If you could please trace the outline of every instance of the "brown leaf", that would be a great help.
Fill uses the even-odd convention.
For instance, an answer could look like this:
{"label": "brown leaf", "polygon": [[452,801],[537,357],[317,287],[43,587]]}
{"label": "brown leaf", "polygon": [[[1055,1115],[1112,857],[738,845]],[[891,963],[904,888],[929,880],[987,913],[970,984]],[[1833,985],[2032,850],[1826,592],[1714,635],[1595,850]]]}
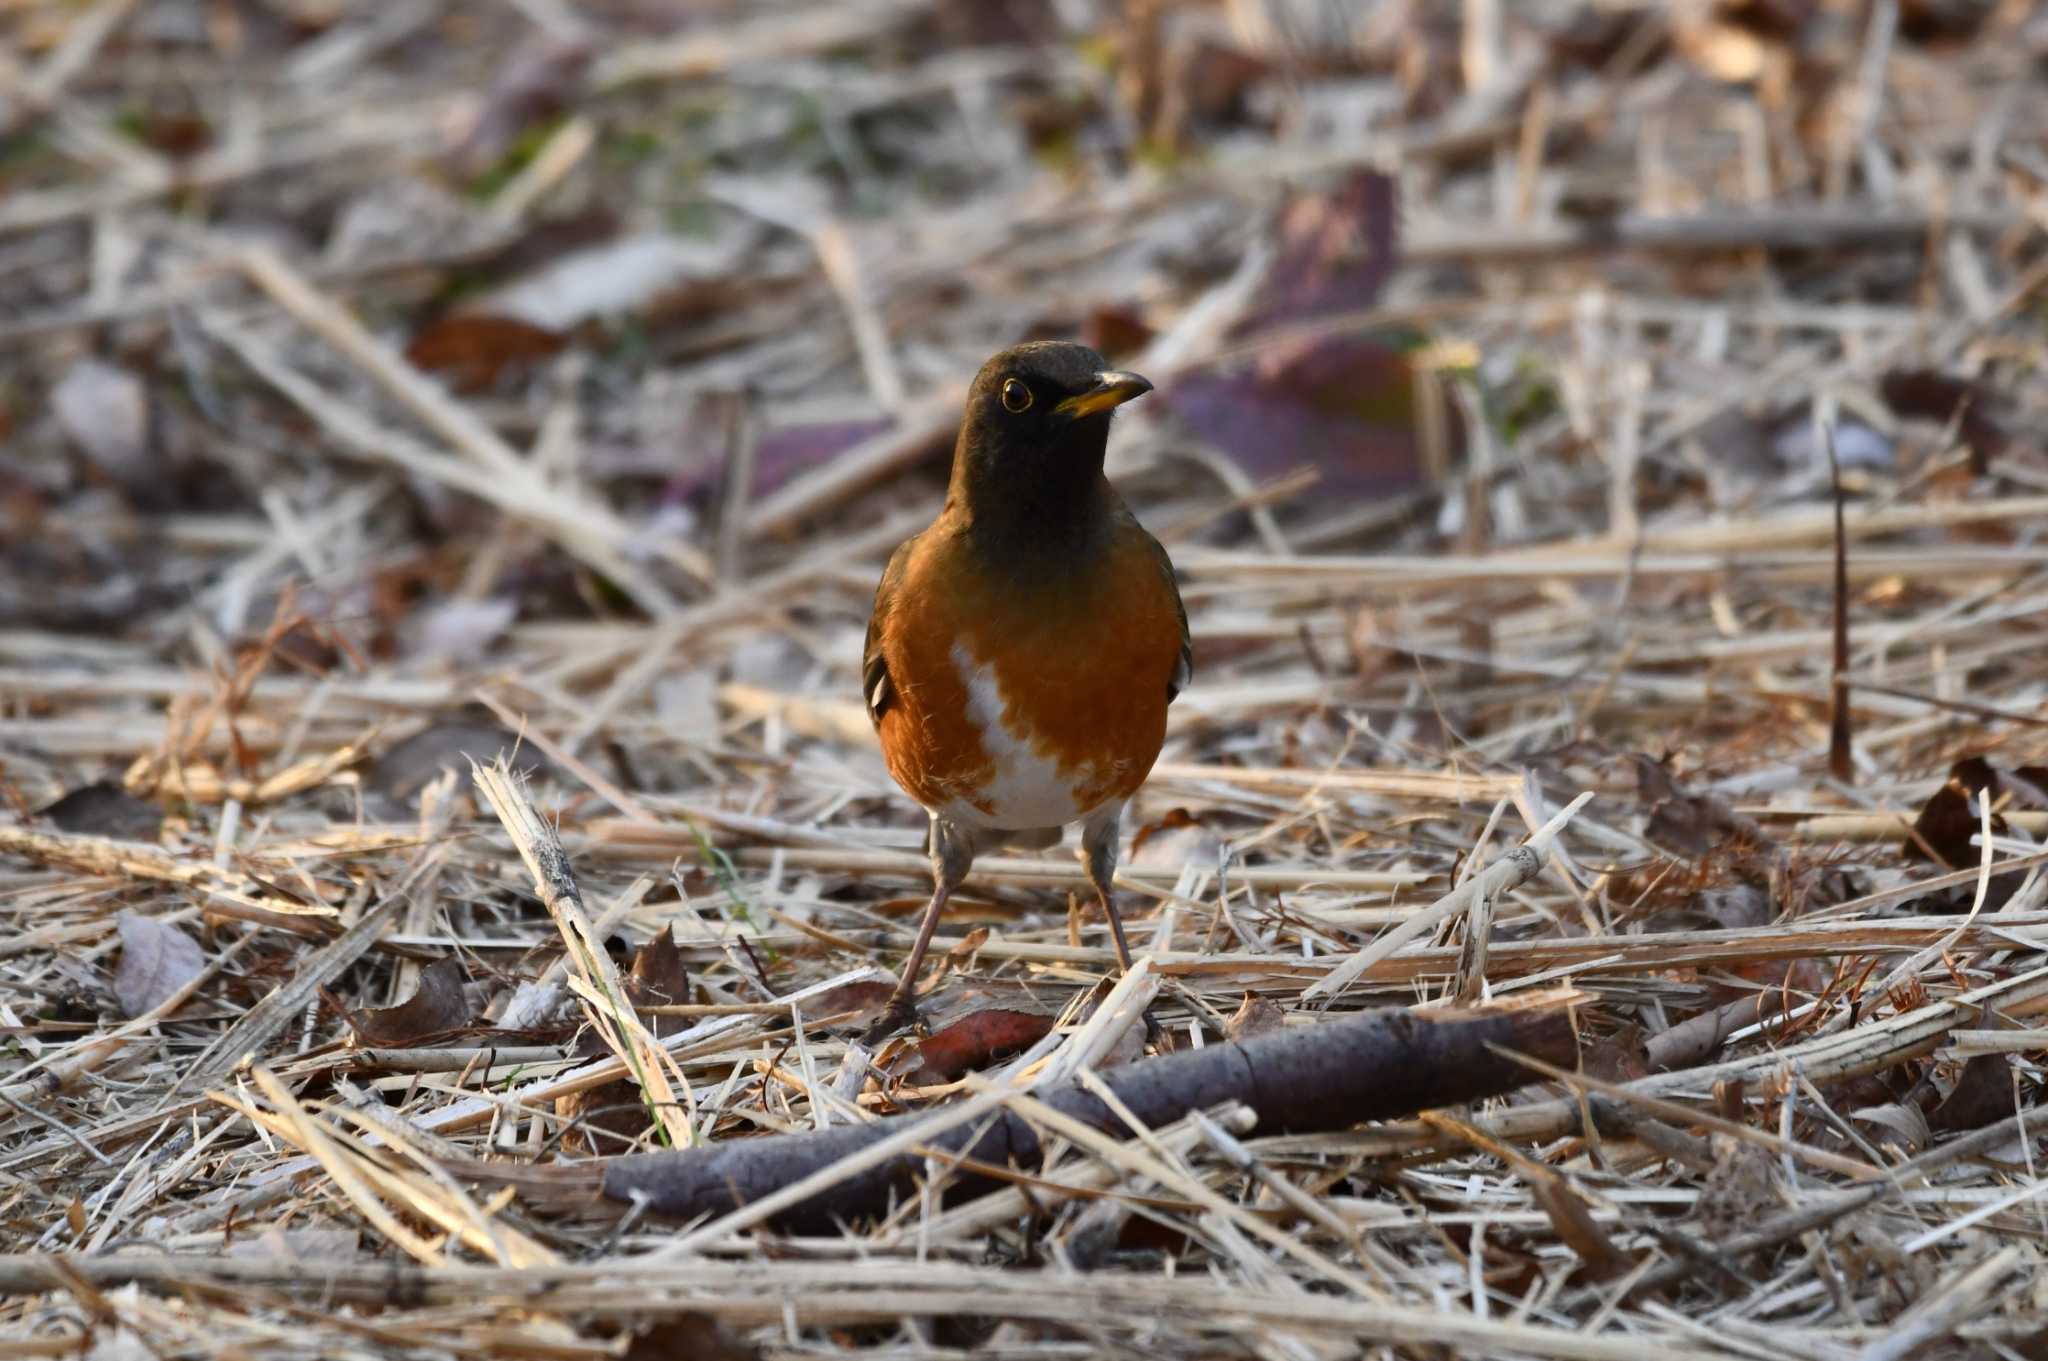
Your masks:
{"label": "brown leaf", "polygon": [[[676,1005],[686,1002],[689,994],[688,974],[681,952],[674,942],[671,927],[665,925],[660,933],[637,950],[624,985],[628,999],[635,1008]],[[671,1015],[655,1015],[644,1018],[649,1030],[659,1039],[686,1027],[687,1018]]]}
{"label": "brown leaf", "polygon": [[715,1318],[698,1312],[686,1312],[657,1319],[635,1332],[628,1342],[624,1355],[625,1361],[666,1361],[686,1357],[698,1361],[751,1361],[761,1355],[760,1349],[736,1336]]}
{"label": "brown leaf", "polygon": [[1098,306],[1091,310],[1082,323],[1081,341],[1101,354],[1113,364],[1137,354],[1154,338],[1154,330],[1135,309],[1112,304]]}
{"label": "brown leaf", "polygon": [[1627,1266],[1627,1259],[1615,1246],[1582,1198],[1561,1175],[1533,1175],[1526,1180],[1534,1198],[1550,1220],[1554,1232],[1583,1262],[1588,1273],[1596,1280],[1611,1278]]}
{"label": "brown leaf", "polygon": [[[564,1133],[564,1145],[573,1151],[602,1154],[619,1152],[629,1147],[653,1125],[639,1083],[628,1076],[556,1099],[556,1112],[572,1126]],[[624,981],[626,996],[635,1009],[683,1004],[689,996],[687,968],[668,925],[636,951]],[[660,1039],[677,1032],[690,1024],[684,1016],[658,1015],[640,1017],[649,1031]],[[586,1029],[577,1039],[576,1053],[592,1057],[605,1051],[605,1045],[595,1031]]]}
{"label": "brown leaf", "polygon": [[799,1012],[807,1021],[848,1014],[849,1019],[841,1023],[852,1028],[864,1024],[888,1002],[895,992],[896,984],[883,980],[876,980],[843,984],[803,1000],[798,1005]]}
{"label": "brown leaf", "polygon": [[566,340],[557,333],[515,318],[476,313],[446,316],[424,328],[407,347],[407,357],[419,367],[444,374],[459,392],[472,392],[493,387],[505,373],[515,367],[529,365],[559,352]]}
{"label": "brown leaf", "polygon": [[1628,1025],[1615,1032],[1592,1039],[1583,1050],[1581,1068],[1587,1074],[1612,1082],[1629,1082],[1646,1076],[1651,1070],[1647,1057],[1644,1037],[1639,1027]]}
{"label": "brown leaf", "polygon": [[[1937,858],[1951,870],[1976,863],[1981,859],[1981,850],[1970,843],[1981,832],[1981,818],[1975,800],[1987,796],[1997,798],[1999,775],[1983,757],[1973,756],[1953,764],[1947,781],[1932,794],[1915,821],[1913,832],[1902,848],[1907,859]],[[1995,834],[2005,830],[2004,820],[1994,815],[1990,823]]]}
{"label": "brown leaf", "polygon": [[1285,1015],[1283,1009],[1269,998],[1246,992],[1239,1008],[1225,1023],[1224,1034],[1227,1040],[1235,1041],[1282,1028]]}
{"label": "brown leaf", "polygon": [[1021,1052],[1050,1032],[1056,1019],[1052,1015],[991,1007],[967,1015],[924,1039],[916,1050],[920,1065],[908,1078],[913,1085],[926,1086],[949,1082],[969,1070],[981,1068],[998,1058]]}
{"label": "brown leaf", "polygon": [[122,840],[153,841],[157,839],[163,819],[162,810],[155,804],[136,797],[112,782],[97,781],[72,790],[38,811],[38,816],[47,819],[61,830]]}
{"label": "brown leaf", "polygon": [[357,1010],[345,1016],[360,1044],[391,1048],[415,1047],[468,1026],[472,1017],[464,986],[464,971],[458,959],[448,955],[423,969],[414,996],[392,1007]]}
{"label": "brown leaf", "polygon": [[1935,1134],[1951,1134],[1984,1127],[2011,1114],[2016,1100],[2010,1057],[2002,1052],[1975,1055],[1965,1063],[1954,1087],[1928,1117],[1928,1126]]}
{"label": "brown leaf", "polygon": [[206,965],[200,945],[176,926],[124,909],[116,919],[122,942],[122,957],[113,983],[116,998],[126,1016],[133,1018],[153,1010],[198,977]]}
{"label": "brown leaf", "polygon": [[1990,461],[2004,454],[2010,446],[2010,437],[1993,413],[1994,398],[1986,385],[1929,369],[1897,369],[1884,374],[1880,387],[1881,395],[1893,413],[1901,417],[1923,419],[1943,425],[1956,421],[1958,434],[1971,450],[1970,468],[1973,475],[1983,476]]}
{"label": "brown leaf", "polygon": [[1643,830],[1644,837],[1662,849],[1695,859],[1727,848],[1731,840],[1749,833],[1729,804],[1718,796],[1677,794],[1658,803],[1652,810]]}
{"label": "brown leaf", "polygon": [[431,726],[383,751],[370,765],[365,780],[368,789],[409,804],[445,770],[455,770],[462,787],[469,786],[471,760],[486,764],[502,753],[513,758],[514,767],[526,772],[548,772],[552,767],[536,749],[519,743],[517,735],[504,728],[486,711],[477,717],[474,710]]}

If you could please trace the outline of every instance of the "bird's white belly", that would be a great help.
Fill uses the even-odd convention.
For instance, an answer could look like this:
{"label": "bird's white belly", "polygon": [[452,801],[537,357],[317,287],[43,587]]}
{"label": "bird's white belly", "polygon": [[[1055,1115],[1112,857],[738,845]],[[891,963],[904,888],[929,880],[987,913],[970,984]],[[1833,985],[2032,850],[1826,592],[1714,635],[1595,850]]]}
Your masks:
{"label": "bird's white belly", "polygon": [[954,643],[952,656],[967,692],[967,715],[979,732],[982,748],[994,765],[993,777],[977,793],[982,807],[960,797],[939,811],[941,816],[972,827],[1014,830],[1058,827],[1077,820],[1090,810],[1078,807],[1074,792],[1084,781],[1084,771],[1062,771],[1057,760],[1036,750],[1028,739],[1006,723],[1004,703],[993,666],[980,664],[961,642]]}

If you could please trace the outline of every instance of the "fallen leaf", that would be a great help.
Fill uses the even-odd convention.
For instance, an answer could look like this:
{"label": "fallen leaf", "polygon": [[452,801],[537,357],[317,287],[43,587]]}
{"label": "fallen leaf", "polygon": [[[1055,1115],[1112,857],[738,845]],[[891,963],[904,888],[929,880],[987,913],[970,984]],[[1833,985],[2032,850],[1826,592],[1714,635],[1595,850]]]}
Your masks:
{"label": "fallen leaf", "polygon": [[150,1012],[192,982],[204,970],[205,962],[200,945],[176,926],[124,909],[117,917],[117,926],[122,942],[122,956],[113,984],[116,998],[124,1014],[131,1018]]}
{"label": "fallen leaf", "polygon": [[500,597],[477,600],[446,600],[418,611],[412,622],[416,635],[412,651],[414,660],[445,658],[471,663],[502,636],[518,616],[519,604],[515,599]]}
{"label": "fallen leaf", "polygon": [[1927,1117],[1927,1126],[1934,1134],[1950,1134],[1981,1128],[2012,1114],[2017,1100],[2010,1057],[2002,1052],[1975,1055],[1965,1063],[1954,1087]]}
{"label": "fallen leaf", "polygon": [[1848,1113],[1852,1120],[1887,1131],[1893,1138],[1879,1140],[1880,1145],[1891,1144],[1900,1156],[1910,1156],[1927,1147],[1932,1138],[1928,1120],[1916,1105],[1901,1103],[1886,1103],[1852,1110]]}
{"label": "fallen leaf", "polygon": [[1737,840],[1750,840],[1754,828],[1738,817],[1726,800],[1714,795],[1694,795],[1679,793],[1658,803],[1651,811],[1643,830],[1644,838],[1664,850],[1690,858],[1698,858],[1726,850]]}
{"label": "fallen leaf", "polygon": [[[756,499],[769,495],[802,474],[830,462],[859,445],[894,428],[894,421],[885,417],[875,419],[791,424],[765,430],[756,444],[749,494]],[[693,469],[679,476],[664,492],[664,496],[678,498],[694,495],[713,484],[723,472],[722,460],[700,459]]]}
{"label": "fallen leaf", "polygon": [[463,967],[457,958],[449,955],[423,968],[414,996],[394,1006],[348,1012],[346,1018],[361,1045],[390,1048],[412,1048],[466,1027],[473,1017],[465,992]]}
{"label": "fallen leaf", "polygon": [[759,1348],[736,1336],[715,1318],[699,1312],[685,1312],[659,1318],[646,1324],[633,1333],[623,1354],[625,1361],[670,1361],[674,1358],[689,1357],[696,1361],[752,1361],[762,1354]]}
{"label": "fallen leaf", "polygon": [[560,351],[566,342],[562,334],[515,318],[481,313],[461,313],[440,318],[417,334],[405,351],[408,359],[418,367],[444,375],[458,392],[475,392],[493,387],[509,371],[531,365]]}
{"label": "fallen leaf", "polygon": [[[652,1126],[639,1082],[627,1076],[558,1098],[555,1112],[572,1126],[564,1135],[564,1143],[576,1152],[613,1153],[630,1146]],[[654,937],[636,950],[623,981],[627,999],[635,1009],[685,1004],[689,994],[687,967],[667,925]],[[642,1024],[659,1039],[688,1027],[688,1018],[672,1015],[641,1015]],[[604,1054],[607,1046],[594,1029],[585,1029],[577,1039],[576,1053],[588,1057]],[[598,1133],[615,1137],[594,1138]]]}
{"label": "fallen leaf", "polygon": [[153,803],[135,796],[120,786],[108,781],[97,781],[72,790],[38,811],[38,816],[48,820],[63,831],[134,841],[153,841],[157,839],[163,819],[163,811]]}
{"label": "fallen leaf", "polygon": [[[635,1008],[677,1005],[687,1002],[689,994],[688,973],[682,954],[674,941],[671,926],[665,925],[659,933],[636,951],[625,981],[626,997]],[[687,1026],[687,1018],[673,1015],[655,1015],[644,1018],[648,1028],[657,1038],[663,1038]]]}
{"label": "fallen leaf", "polygon": [[[1983,829],[1977,800],[1987,796],[1997,798],[1998,774],[1983,757],[1973,756],[1954,763],[1946,781],[1932,794],[1916,818],[1913,829],[1902,848],[1906,858],[1916,860],[1936,859],[1950,870],[1979,863],[1983,852],[1971,842]],[[1990,823],[1995,835],[2005,831],[2004,819],[1994,815]]]}
{"label": "fallen leaf", "polygon": [[537,750],[520,744],[517,735],[505,729],[492,717],[463,716],[433,725],[385,750],[372,761],[366,775],[366,786],[373,791],[408,804],[445,770],[454,770],[463,789],[469,786],[471,760],[486,764],[502,753],[513,758],[514,767],[529,773],[551,772],[552,767]]}
{"label": "fallen leaf", "polygon": [[2011,439],[1995,414],[1995,397],[1985,385],[1930,369],[1900,369],[1887,372],[1880,382],[1880,392],[1889,409],[1899,417],[1928,420],[1945,426],[1955,420],[1960,437],[1970,447],[1972,475],[1983,476],[1990,461],[2006,453]]}
{"label": "fallen leaf", "polygon": [[1301,195],[1282,208],[1277,226],[1279,242],[1276,260],[1260,291],[1263,306],[1243,319],[1234,330],[1241,335],[1279,324],[1296,324],[1315,317],[1364,310],[1374,303],[1397,264],[1396,186],[1392,177],[1376,171],[1358,170],[1333,191]]}
{"label": "fallen leaf", "polygon": [[1114,363],[1138,354],[1152,339],[1155,332],[1135,309],[1111,304],[1094,307],[1084,319],[1081,330],[1081,341]]}
{"label": "fallen leaf", "polygon": [[149,475],[149,404],[143,382],[130,371],[87,356],[74,363],[50,392],[50,401],[60,427],[71,441],[101,470],[125,485],[132,485]]}
{"label": "fallen leaf", "polygon": [[1270,999],[1246,991],[1239,1009],[1225,1022],[1224,1033],[1226,1040],[1236,1041],[1283,1028],[1285,1014],[1282,1008]]}
{"label": "fallen leaf", "polygon": [[799,1013],[807,1020],[850,1014],[850,1019],[841,1024],[856,1028],[864,1024],[888,1002],[895,992],[896,984],[882,980],[845,983],[798,1002]]}
{"label": "fallen leaf", "polygon": [[919,1065],[907,1078],[913,1086],[930,1086],[952,1081],[961,1074],[1026,1049],[1051,1031],[1056,1018],[1049,1014],[997,1008],[972,1012],[922,1040],[915,1050]]}
{"label": "fallen leaf", "polygon": [[1561,1176],[1554,1174],[1534,1175],[1525,1180],[1536,1202],[1543,1209],[1559,1239],[1579,1257],[1592,1278],[1598,1280],[1611,1278],[1626,1267],[1627,1259],[1616,1247],[1578,1192]]}
{"label": "fallen leaf", "polygon": [[[1246,367],[1197,369],[1168,382],[1159,394],[1162,404],[1204,440],[1225,452],[1255,480],[1271,480],[1306,466],[1320,473],[1317,494],[1334,500],[1382,495],[1423,485],[1428,463],[1420,404],[1424,379],[1401,349],[1388,338],[1327,334],[1261,350]],[[1455,401],[1443,401],[1445,459],[1454,465],[1463,454],[1463,423]]]}

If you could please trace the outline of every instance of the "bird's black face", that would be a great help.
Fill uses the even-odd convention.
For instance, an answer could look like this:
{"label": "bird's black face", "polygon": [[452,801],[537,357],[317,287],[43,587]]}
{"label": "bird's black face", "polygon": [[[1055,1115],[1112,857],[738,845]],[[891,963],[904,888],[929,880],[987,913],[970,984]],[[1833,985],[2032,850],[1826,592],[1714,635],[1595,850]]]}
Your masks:
{"label": "bird's black face", "polygon": [[1057,484],[1082,475],[1092,478],[1100,469],[1112,411],[1120,404],[1151,390],[1152,384],[1136,374],[1108,369],[1099,354],[1084,345],[1060,342],[1036,342],[1001,351],[985,364],[970,389],[958,452],[980,471],[1005,484],[1046,480]]}

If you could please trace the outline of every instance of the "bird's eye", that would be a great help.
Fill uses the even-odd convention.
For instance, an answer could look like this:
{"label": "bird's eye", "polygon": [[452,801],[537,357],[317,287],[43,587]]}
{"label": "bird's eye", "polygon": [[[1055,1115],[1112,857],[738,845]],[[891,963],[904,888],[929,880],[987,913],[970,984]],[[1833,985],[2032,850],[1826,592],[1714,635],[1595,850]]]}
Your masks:
{"label": "bird's eye", "polygon": [[1001,390],[1001,400],[1006,409],[1013,413],[1020,413],[1028,409],[1033,401],[1033,395],[1030,389],[1022,382],[1014,378],[1005,380]]}

